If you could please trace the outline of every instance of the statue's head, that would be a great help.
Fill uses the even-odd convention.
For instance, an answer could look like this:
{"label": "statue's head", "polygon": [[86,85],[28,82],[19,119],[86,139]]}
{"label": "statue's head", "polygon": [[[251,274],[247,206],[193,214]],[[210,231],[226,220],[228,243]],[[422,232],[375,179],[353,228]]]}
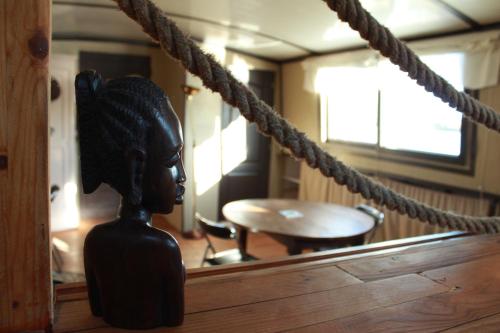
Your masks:
{"label": "statue's head", "polygon": [[185,175],[180,154],[183,146],[182,131],[179,121],[167,97],[160,88],[149,80],[138,77],[127,77],[104,82],[98,73],[92,71],[84,71],[77,75],[75,82],[82,181],[84,193],[93,193],[103,181],[108,184],[120,193],[128,204],[142,206],[151,212],[170,213],[174,204],[181,204],[183,199]]}

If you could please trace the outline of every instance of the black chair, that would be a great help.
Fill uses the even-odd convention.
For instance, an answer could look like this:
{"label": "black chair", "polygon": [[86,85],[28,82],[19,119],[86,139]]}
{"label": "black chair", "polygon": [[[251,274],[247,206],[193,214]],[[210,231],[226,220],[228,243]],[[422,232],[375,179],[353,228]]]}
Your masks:
{"label": "black chair", "polygon": [[[207,246],[204,252],[203,258],[201,264],[201,268],[206,263],[213,265],[217,265],[242,262],[254,260],[257,259],[249,254],[242,256],[238,248],[217,252],[209,237],[209,235],[217,238],[229,240],[235,240],[237,235],[236,230],[229,222],[215,222],[203,217],[198,213],[195,214],[195,219],[200,228],[201,233],[207,241]],[[210,250],[212,254],[208,254]]]}
{"label": "black chair", "polygon": [[[52,257],[54,261],[54,268],[56,272],[61,273],[62,271],[63,262],[63,258],[60,251],[58,247],[53,243],[52,246]],[[60,187],[57,185],[52,184],[50,188],[50,201],[52,204],[60,191]]]}
{"label": "black chair", "polygon": [[[53,269],[52,274],[53,280],[53,284],[60,284],[65,282],[59,277],[61,276],[63,265],[63,257],[60,250],[57,246],[52,240],[52,249]],[[60,186],[52,184],[50,188],[50,201],[52,204],[60,191]]]}
{"label": "black chair", "polygon": [[365,243],[369,243],[372,241],[378,227],[383,223],[384,219],[384,213],[373,207],[366,204],[361,204],[357,206],[356,205],[356,209],[368,215],[373,218],[375,223],[374,227],[370,233],[370,235],[366,241],[365,239]]}

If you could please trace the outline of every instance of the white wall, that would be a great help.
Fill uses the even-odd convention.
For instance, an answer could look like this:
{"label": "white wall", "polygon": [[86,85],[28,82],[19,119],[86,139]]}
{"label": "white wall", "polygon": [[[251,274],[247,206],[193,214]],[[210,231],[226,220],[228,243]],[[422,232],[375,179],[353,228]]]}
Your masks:
{"label": "white wall", "polygon": [[[186,211],[191,209],[210,219],[217,219],[219,182],[221,175],[221,151],[220,147],[221,115],[222,104],[221,97],[202,87],[201,80],[189,74],[186,81],[187,85],[201,88],[200,92],[186,101],[186,113],[184,129],[185,133],[185,143],[184,156],[189,180],[185,186],[190,190],[186,194],[185,209],[185,228],[189,231],[189,215],[193,214]],[[187,198],[189,194],[193,198]]]}
{"label": "white wall", "polygon": [[49,103],[49,141],[50,145],[49,156],[50,184],[59,186],[60,190],[51,205],[51,231],[58,231],[77,228],[79,224],[78,195],[78,168],[76,134],[76,115],[74,93],[74,78],[78,70],[78,58],[74,55],[67,55],[55,54],[51,56],[50,69],[51,76],[59,82],[61,94],[57,99]]}

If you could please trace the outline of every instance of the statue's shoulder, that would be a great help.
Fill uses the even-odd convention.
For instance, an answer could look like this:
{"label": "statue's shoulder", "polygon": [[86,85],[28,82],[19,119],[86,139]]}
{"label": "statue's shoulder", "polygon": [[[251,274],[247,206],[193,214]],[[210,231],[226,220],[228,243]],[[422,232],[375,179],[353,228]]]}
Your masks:
{"label": "statue's shoulder", "polygon": [[179,249],[179,246],[177,240],[169,233],[168,232],[154,227],[149,227],[149,231],[161,244],[164,247],[172,249]]}
{"label": "statue's shoulder", "polygon": [[108,233],[113,232],[113,229],[115,229],[117,224],[117,220],[113,220],[115,221],[112,221],[95,225],[88,233],[86,237],[86,242],[101,238],[108,234]]}

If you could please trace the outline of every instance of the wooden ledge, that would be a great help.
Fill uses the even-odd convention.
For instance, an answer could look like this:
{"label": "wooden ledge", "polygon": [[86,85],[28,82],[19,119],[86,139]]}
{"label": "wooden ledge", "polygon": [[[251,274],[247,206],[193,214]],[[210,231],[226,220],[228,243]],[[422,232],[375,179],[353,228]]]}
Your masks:
{"label": "wooden ledge", "polygon": [[[219,267],[188,270],[188,279],[186,283],[186,310],[185,322],[181,327],[156,329],[152,332],[188,332],[211,331],[217,332],[304,331],[317,332],[341,330],[346,331],[365,332],[391,328],[402,331],[413,329],[427,331],[443,330],[454,327],[474,328],[500,324],[500,270],[496,264],[500,258],[500,235],[467,236],[462,233],[453,232],[444,234],[373,244],[354,248],[307,254],[286,258]],[[54,332],[124,332],[110,327],[99,318],[90,315],[84,283],[58,286]]]}
{"label": "wooden ledge", "polygon": [[[321,261],[325,260],[330,263],[332,259],[343,260],[351,259],[355,256],[359,257],[380,254],[392,249],[398,249],[438,242],[445,240],[469,236],[473,234],[457,231],[450,232],[407,238],[369,244],[365,245],[298,255],[242,263],[208,267],[187,269],[187,277],[188,283],[193,279],[210,276],[221,275],[280,267],[312,262],[316,264]],[[55,290],[55,301],[58,302],[87,298],[86,282],[75,282],[56,285]]]}

